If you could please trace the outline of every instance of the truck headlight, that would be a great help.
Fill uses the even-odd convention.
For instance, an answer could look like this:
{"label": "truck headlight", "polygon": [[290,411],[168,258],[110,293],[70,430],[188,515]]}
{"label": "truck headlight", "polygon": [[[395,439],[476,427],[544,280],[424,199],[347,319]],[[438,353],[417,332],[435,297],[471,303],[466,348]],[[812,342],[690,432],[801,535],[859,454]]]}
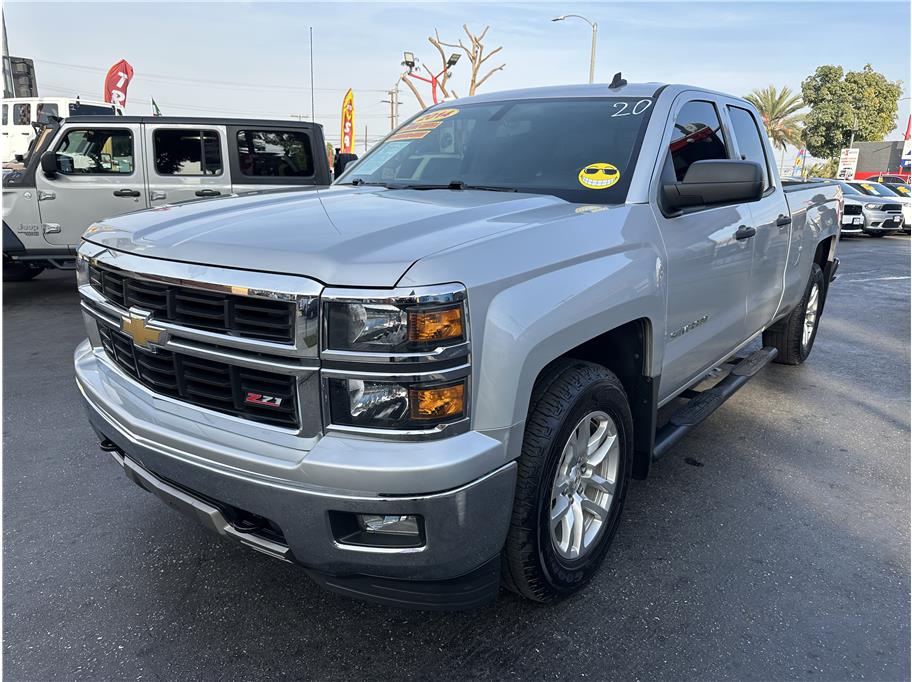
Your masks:
{"label": "truck headlight", "polygon": [[362,298],[352,295],[334,295],[324,301],[325,336],[324,345],[326,350],[390,353],[427,352],[443,346],[459,344],[466,340],[467,323],[464,304],[465,294],[463,289],[456,284],[412,293],[390,293],[384,296],[382,292],[369,292]]}
{"label": "truck headlight", "polygon": [[864,207],[870,210],[874,210],[878,209],[880,205],[875,203],[866,203]]}
{"label": "truck headlight", "polygon": [[332,423],[337,425],[377,429],[424,430],[446,423],[463,419],[466,414],[466,379],[434,384],[378,381],[349,378],[330,378],[327,382],[329,393],[329,403]]}

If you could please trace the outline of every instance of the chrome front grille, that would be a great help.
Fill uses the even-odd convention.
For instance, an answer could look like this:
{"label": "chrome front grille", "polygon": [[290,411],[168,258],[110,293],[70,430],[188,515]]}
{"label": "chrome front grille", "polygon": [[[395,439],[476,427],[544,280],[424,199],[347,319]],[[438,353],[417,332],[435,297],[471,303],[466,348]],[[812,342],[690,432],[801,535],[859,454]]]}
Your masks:
{"label": "chrome front grille", "polygon": [[165,350],[150,351],[137,347],[129,336],[102,323],[98,330],[105,351],[124,372],[152,391],[195,405],[243,418],[265,423],[298,428],[296,385],[295,377],[254,369],[245,368]]}
{"label": "chrome front grille", "polygon": [[[290,435],[317,437],[323,429],[319,380],[319,283],[303,277],[241,271],[152,259],[109,250],[87,243],[81,247],[77,267],[80,293],[90,341],[121,373],[156,396],[193,405],[248,422],[287,429]],[[211,425],[214,414],[203,418]]]}
{"label": "chrome front grille", "polygon": [[202,287],[192,287],[162,283],[134,277],[129,273],[92,263],[89,267],[90,285],[113,304],[126,309],[135,307],[152,312],[157,320],[167,321],[197,329],[234,336],[290,344],[294,341],[294,302],[255,298],[216,291],[208,291]]}

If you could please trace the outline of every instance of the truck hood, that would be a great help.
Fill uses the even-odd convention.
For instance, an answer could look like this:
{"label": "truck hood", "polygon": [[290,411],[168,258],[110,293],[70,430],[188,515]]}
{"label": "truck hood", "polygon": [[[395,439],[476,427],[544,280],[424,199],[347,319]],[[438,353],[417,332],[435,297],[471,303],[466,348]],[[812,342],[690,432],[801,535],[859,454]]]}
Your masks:
{"label": "truck hood", "polygon": [[325,189],[267,192],[172,205],[142,211],[99,222],[88,229],[83,239],[108,248],[147,257],[241,269],[307,276],[328,285],[386,287],[394,286],[408,268],[423,256],[515,227],[555,219],[572,211],[572,205],[554,196],[469,190],[411,190],[339,186]]}

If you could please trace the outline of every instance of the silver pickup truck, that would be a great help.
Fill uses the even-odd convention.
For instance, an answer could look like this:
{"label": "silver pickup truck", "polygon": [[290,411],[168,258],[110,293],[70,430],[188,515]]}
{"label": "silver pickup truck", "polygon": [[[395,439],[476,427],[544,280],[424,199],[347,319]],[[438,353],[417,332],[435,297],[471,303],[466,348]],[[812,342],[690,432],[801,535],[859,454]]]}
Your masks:
{"label": "silver pickup truck", "polygon": [[797,365],[809,356],[835,268],[842,199],[835,183],[781,184],[758,113],[743,99],[682,85],[628,84],[618,77],[611,85],[567,86],[488,94],[435,106],[402,125],[326,189],[276,192],[168,206],[98,222],[85,233],[76,266],[88,337],[75,351],[76,378],[100,442],[133,481],[216,532],[278,559],[299,562],[319,584],[347,595],[415,608],[467,608],[493,599],[501,585],[539,602],[560,598],[581,588],[600,566],[617,527],[630,478],[646,478],[652,464],[771,360]]}

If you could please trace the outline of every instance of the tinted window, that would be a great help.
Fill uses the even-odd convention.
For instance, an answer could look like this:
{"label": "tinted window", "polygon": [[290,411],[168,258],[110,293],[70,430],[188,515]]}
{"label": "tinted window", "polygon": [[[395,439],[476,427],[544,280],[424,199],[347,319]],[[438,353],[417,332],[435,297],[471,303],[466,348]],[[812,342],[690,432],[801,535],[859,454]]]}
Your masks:
{"label": "tinted window", "polygon": [[69,116],[76,116],[99,115],[115,115],[115,110],[113,106],[93,105],[88,105],[77,102],[69,104]]}
{"label": "tinted window", "polygon": [[643,133],[654,101],[649,98],[615,98],[546,99],[468,104],[453,102],[431,109],[406,123],[338,179],[341,184],[355,180],[398,187],[443,186],[457,180],[470,187],[501,188],[559,196],[573,202],[623,203]]}
{"label": "tinted window", "polygon": [[896,194],[884,186],[874,182],[857,182],[852,184],[852,186],[864,193],[873,196],[879,196],[892,198]]}
{"label": "tinted window", "polygon": [[218,133],[210,130],[186,129],[159,129],[153,133],[153,143],[156,172],[160,175],[203,176],[221,175],[222,164]]}
{"label": "tinted window", "polygon": [[58,106],[54,103],[39,103],[37,106],[36,117],[38,123],[46,123],[50,121],[49,116],[58,116]]}
{"label": "tinted window", "polygon": [[240,130],[237,135],[240,171],[244,175],[254,177],[305,177],[314,175],[314,164],[311,145],[309,136],[304,132]]}
{"label": "tinted window", "polygon": [[8,121],[8,105],[3,103],[2,108],[2,123],[3,125],[7,125]]}
{"label": "tinted window", "polygon": [[759,129],[753,116],[748,110],[737,107],[729,107],[729,112],[731,116],[734,136],[741,155],[741,159],[759,163],[763,169],[764,185],[764,191],[770,186],[769,172],[767,160]]}
{"label": "tinted window", "polygon": [[132,174],[134,167],[133,141],[131,132],[124,130],[85,130],[73,129],[68,132],[56,150],[59,171],[66,174]]}
{"label": "tinted window", "polygon": [[691,164],[696,161],[729,158],[718,114],[714,105],[706,101],[692,101],[685,104],[676,118],[669,150],[677,180],[682,182]]}
{"label": "tinted window", "polygon": [[14,125],[29,125],[31,121],[31,104],[21,104],[15,104],[13,108],[13,121]]}

